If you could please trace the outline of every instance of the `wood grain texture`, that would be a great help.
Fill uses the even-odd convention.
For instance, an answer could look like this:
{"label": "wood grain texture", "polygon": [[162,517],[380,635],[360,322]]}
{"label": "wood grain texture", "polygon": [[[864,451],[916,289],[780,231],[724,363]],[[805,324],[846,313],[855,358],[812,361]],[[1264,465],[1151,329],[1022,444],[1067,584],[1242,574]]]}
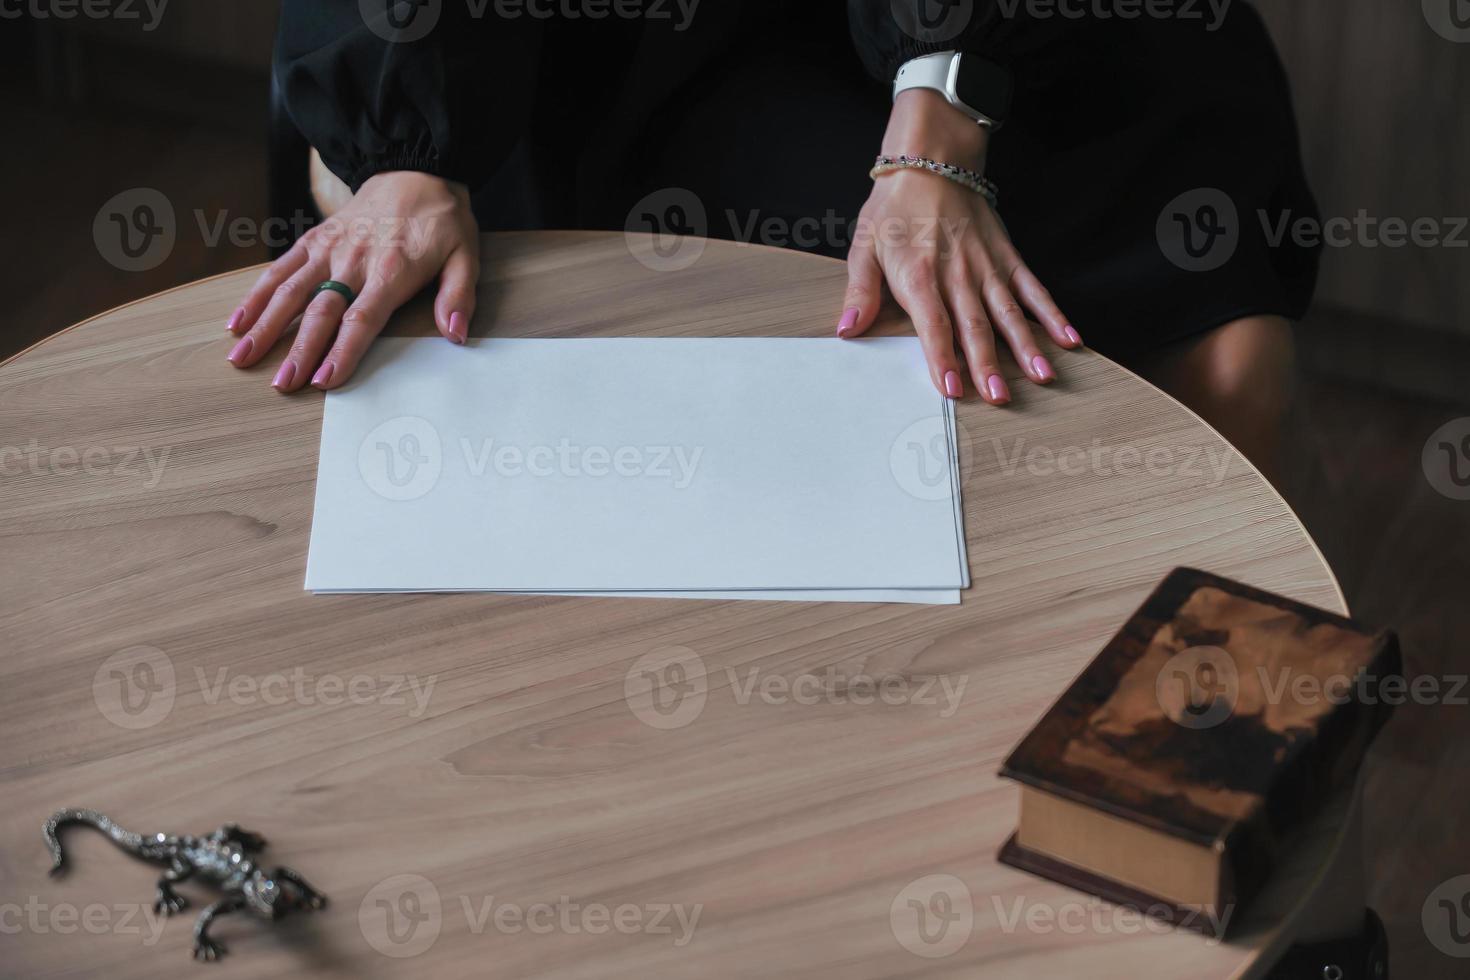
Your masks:
{"label": "wood grain texture", "polygon": [[[965,500],[973,584],[959,607],[587,599],[472,595],[311,597],[302,590],[322,401],[316,392],[285,398],[267,386],[281,352],[246,374],[227,367],[224,321],[255,273],[246,269],[124,307],[75,327],[0,365],[0,444],[12,451],[0,459],[0,795],[0,904],[35,916],[3,941],[0,976],[144,978],[188,970],[191,912],[152,935],[138,908],[151,902],[155,872],[80,831],[71,836],[71,875],[48,880],[40,824],[58,806],[96,806],[137,831],[202,832],[232,820],[270,837],[268,857],[298,868],[334,899],[324,914],[275,926],[225,918],[216,933],[233,951],[210,975],[605,977],[826,975],[1222,977],[1259,973],[1332,852],[1341,805],[1316,828],[1228,944],[1098,913],[1086,897],[997,864],[994,855],[1016,821],[1017,790],[995,776],[1001,759],[1170,567],[1189,563],[1340,612],[1343,599],[1313,544],[1277,495],[1190,412],[1095,353],[1053,352],[1064,382],[1041,390],[1010,377],[1017,404],[1005,411],[963,402]],[[682,272],[650,271],[647,240],[571,232],[489,236],[474,333],[506,336],[829,335],[846,278],[840,262],[714,241]],[[964,945],[944,958],[916,956],[898,938],[929,951],[892,918],[928,875],[955,875],[971,893],[974,921]],[[658,902],[701,910],[691,939],[663,933],[497,927],[494,912],[563,898],[651,922]],[[629,674],[639,657],[685,647],[706,670],[703,710],[680,728],[661,729]],[[384,935],[401,875],[422,875],[440,899],[436,941],[412,959],[383,956]],[[122,682],[109,669],[136,647],[175,674]],[[853,675],[898,678],[900,703],[866,703]],[[817,697],[761,696],[768,677],[789,683],[806,674],[821,682]],[[429,335],[429,305],[422,299],[394,319],[396,334]],[[1049,465],[1065,447],[1103,448],[1104,466]],[[425,707],[390,685],[403,674],[433,685]],[[165,460],[156,479],[130,452]],[[355,702],[329,685],[360,679]],[[94,916],[90,930],[54,911]]]}

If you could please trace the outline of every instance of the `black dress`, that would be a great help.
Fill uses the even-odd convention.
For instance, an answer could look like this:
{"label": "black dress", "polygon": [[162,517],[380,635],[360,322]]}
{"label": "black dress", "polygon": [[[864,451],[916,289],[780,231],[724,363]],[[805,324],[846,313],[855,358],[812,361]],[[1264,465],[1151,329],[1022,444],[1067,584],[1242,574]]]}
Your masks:
{"label": "black dress", "polygon": [[[1009,121],[992,138],[988,172],[1001,188],[1000,211],[1018,248],[1092,347],[1118,354],[1153,347],[1254,313],[1300,318],[1314,289],[1318,253],[1278,233],[1284,223],[1317,215],[1303,173],[1286,77],[1256,10],[1236,2],[1219,18],[1205,3],[1174,6],[1199,18],[1102,17],[1094,3],[1043,5],[1016,0],[877,0],[842,0],[701,0],[634,0],[628,4],[534,0],[510,5],[464,0],[384,0],[385,17],[366,17],[360,0],[285,0],[275,64],[291,116],[331,169],[354,188],[381,170],[420,169],[471,185],[482,229],[655,227],[844,256],[889,111],[891,78],[900,63],[919,54],[956,48],[981,54],[1012,71],[1016,92]],[[1044,13],[1087,9],[1086,18]],[[621,9],[640,16],[586,16]]]}

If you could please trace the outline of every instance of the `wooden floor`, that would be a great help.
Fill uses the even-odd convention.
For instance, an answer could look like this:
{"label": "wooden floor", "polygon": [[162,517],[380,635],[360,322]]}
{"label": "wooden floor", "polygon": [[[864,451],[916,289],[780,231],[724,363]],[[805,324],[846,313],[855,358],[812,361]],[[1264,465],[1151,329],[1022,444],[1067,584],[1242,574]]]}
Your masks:
{"label": "wooden floor", "polygon": [[[0,118],[16,152],[0,155],[0,186],[4,186],[8,233],[0,242],[0,295],[7,297],[7,312],[0,320],[0,359],[79,318],[170,286],[266,259],[265,247],[206,246],[195,223],[194,209],[262,219],[265,212],[264,118],[229,114],[231,125],[158,119],[134,112],[69,113],[34,107],[22,83],[0,80]],[[1470,581],[1470,505],[1437,495],[1420,472],[1419,454],[1426,437],[1445,420],[1470,414],[1470,405],[1444,401],[1444,385],[1434,385],[1436,401],[1413,393],[1414,364],[1386,383],[1343,369],[1333,354],[1342,322],[1329,312],[1318,314],[1301,333],[1307,348],[1294,455],[1286,495],[1323,547],[1357,616],[1401,629],[1410,673],[1443,676],[1470,671],[1464,604]],[[1465,961],[1448,959],[1429,944],[1420,925],[1420,910],[1430,891],[1443,880],[1470,871],[1470,838],[1463,832],[1470,793],[1470,706],[1403,707],[1375,751],[1368,780],[1367,806],[1372,904],[1389,924],[1395,977],[1462,977]],[[102,203],[119,191],[138,186],[156,186],[172,199],[179,217],[180,238],[171,259],[148,273],[123,273],[102,259],[92,241],[92,221]],[[1432,340],[1398,347],[1418,352],[1425,375],[1445,376],[1443,350]],[[1460,361],[1458,378],[1470,377],[1470,362]]]}

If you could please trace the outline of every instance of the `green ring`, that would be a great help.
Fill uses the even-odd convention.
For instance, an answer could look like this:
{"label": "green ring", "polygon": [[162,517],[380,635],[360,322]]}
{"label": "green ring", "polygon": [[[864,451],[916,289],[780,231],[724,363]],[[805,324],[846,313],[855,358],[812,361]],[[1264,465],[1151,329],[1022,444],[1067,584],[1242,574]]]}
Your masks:
{"label": "green ring", "polygon": [[334,280],[328,280],[320,283],[313,292],[313,297],[324,291],[331,291],[337,293],[345,298],[350,307],[357,298],[351,287],[341,282]]}

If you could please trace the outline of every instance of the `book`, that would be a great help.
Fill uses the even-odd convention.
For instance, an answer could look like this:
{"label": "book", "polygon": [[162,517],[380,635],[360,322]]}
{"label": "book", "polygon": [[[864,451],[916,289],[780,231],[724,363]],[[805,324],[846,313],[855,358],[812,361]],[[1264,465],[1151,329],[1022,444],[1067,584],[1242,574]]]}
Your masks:
{"label": "book", "polygon": [[1170,573],[1012,752],[999,774],[1021,784],[1020,825],[1000,853],[1000,861],[1209,935],[1220,936],[1265,882],[1285,846],[1335,789],[1348,783],[1393,706],[1379,688],[1403,670],[1394,632],[1372,631],[1350,619],[1199,570],[1180,568]]}

